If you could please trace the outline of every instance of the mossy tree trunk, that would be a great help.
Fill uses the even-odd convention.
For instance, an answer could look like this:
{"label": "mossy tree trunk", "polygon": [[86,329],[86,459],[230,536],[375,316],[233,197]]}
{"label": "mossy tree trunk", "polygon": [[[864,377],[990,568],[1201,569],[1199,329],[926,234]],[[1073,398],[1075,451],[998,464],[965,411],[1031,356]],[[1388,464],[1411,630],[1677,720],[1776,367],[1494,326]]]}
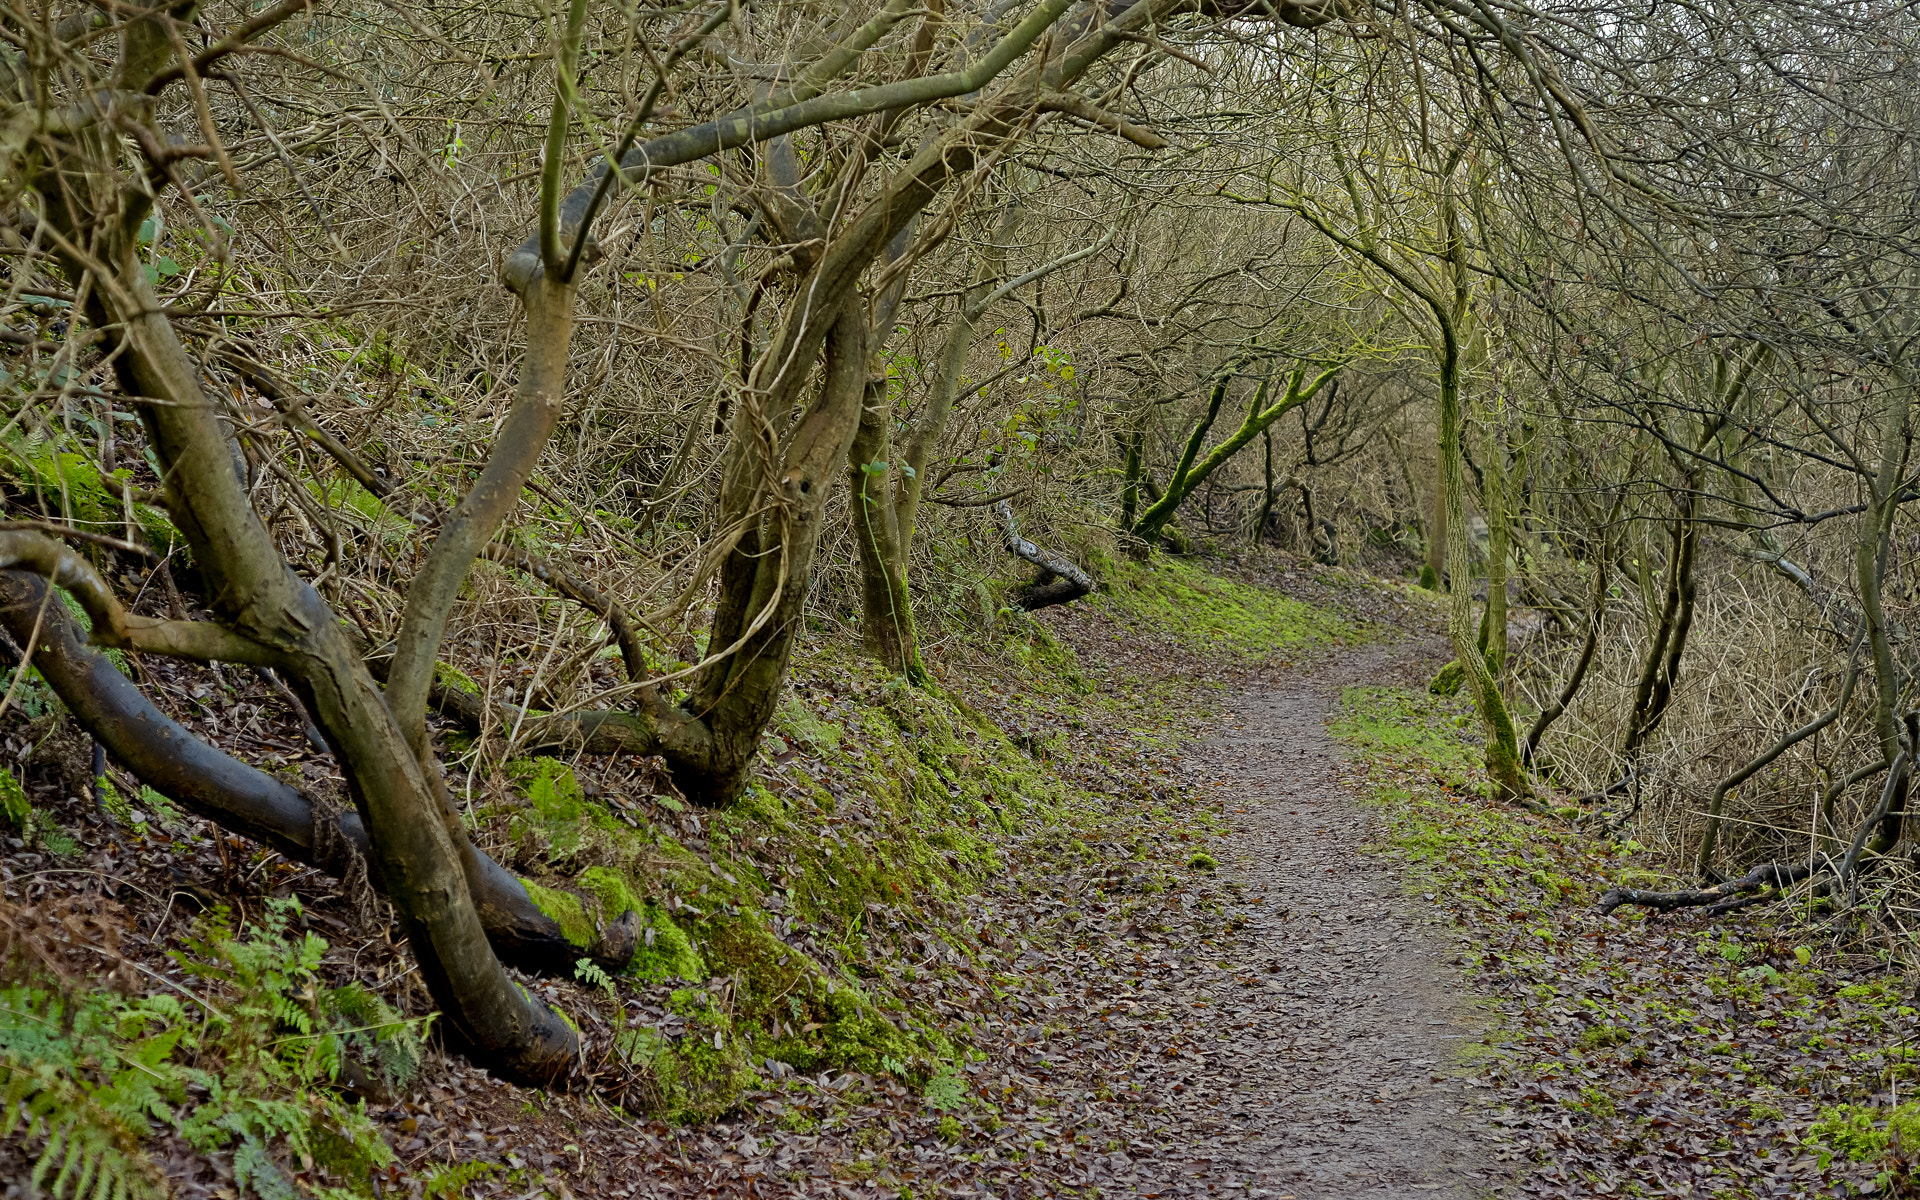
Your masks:
{"label": "mossy tree trunk", "polygon": [[1444,326],[1439,359],[1441,490],[1445,520],[1443,528],[1447,552],[1446,569],[1453,582],[1448,608],[1448,630],[1456,658],[1465,670],[1466,682],[1487,735],[1485,762],[1498,798],[1509,801],[1527,800],[1532,794],[1522,765],[1515,727],[1487,655],[1480,650],[1470,589],[1463,585],[1470,571],[1465,532],[1465,491],[1462,449],[1463,418],[1460,395],[1458,347],[1450,312]]}
{"label": "mossy tree trunk", "polygon": [[1249,399],[1247,410],[1238,428],[1203,457],[1199,454],[1222,408],[1227,391],[1242,369],[1268,355],[1257,350],[1235,355],[1216,373],[1209,390],[1207,406],[1188,438],[1181,457],[1159,498],[1142,514],[1129,532],[1150,545],[1158,543],[1182,502],[1231,457],[1285,415],[1310,400],[1337,377],[1346,364],[1344,359],[1330,364],[1298,364],[1290,373],[1282,397],[1268,405],[1272,375],[1263,376]]}
{"label": "mossy tree trunk", "polygon": [[1508,629],[1508,590],[1511,543],[1511,527],[1509,522],[1507,462],[1509,453],[1503,426],[1503,413],[1489,410],[1486,421],[1485,480],[1483,487],[1483,503],[1489,531],[1488,591],[1481,639],[1486,662],[1497,686],[1504,688],[1509,654]]}

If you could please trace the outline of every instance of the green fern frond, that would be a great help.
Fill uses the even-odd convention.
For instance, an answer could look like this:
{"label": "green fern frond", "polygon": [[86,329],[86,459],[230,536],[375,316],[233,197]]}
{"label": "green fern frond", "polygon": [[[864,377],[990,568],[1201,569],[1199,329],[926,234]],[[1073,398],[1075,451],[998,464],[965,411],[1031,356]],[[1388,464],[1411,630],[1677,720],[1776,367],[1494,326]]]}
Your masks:
{"label": "green fern frond", "polygon": [[498,1169],[498,1165],[480,1160],[454,1164],[448,1164],[431,1175],[425,1184],[422,1193],[422,1200],[434,1200],[437,1196],[453,1200],[464,1194],[470,1185],[482,1177]]}

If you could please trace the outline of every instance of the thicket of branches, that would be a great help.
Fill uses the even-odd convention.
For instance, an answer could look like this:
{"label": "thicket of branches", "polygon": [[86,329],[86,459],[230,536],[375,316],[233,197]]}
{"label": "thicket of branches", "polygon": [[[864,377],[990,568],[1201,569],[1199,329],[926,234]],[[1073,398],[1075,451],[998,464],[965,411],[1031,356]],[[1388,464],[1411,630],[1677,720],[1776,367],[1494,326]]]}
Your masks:
{"label": "thicket of branches", "polygon": [[[797,640],[824,623],[855,627],[881,665],[924,687],[927,632],[1080,598],[1101,555],[1187,553],[1266,543],[1314,560],[1412,574],[1449,593],[1454,670],[1481,713],[1498,794],[1531,805],[1555,787],[1709,878],[1778,862],[1755,887],[1894,879],[1911,757],[1911,420],[1916,303],[1915,51],[1911,3],[1620,6],[1431,0],[1415,6],[1185,0],[644,6],[338,8],[282,4],[6,7],[0,268],[5,274],[6,629],[84,725],[127,770],[203,814],[336,874],[364,869],[392,900],[436,1001],[476,1056],[519,1079],[560,1080],[577,1062],[576,1035],[501,969],[570,970],[575,954],[514,878],[468,842],[458,808],[477,775],[530,748],[651,754],[692,801],[725,806],[743,789]],[[149,654],[248,665],[288,685],[342,769],[353,805],[304,794],[173,727],[119,667]],[[429,710],[476,735],[460,757],[435,744]],[[632,952],[632,925],[615,923],[593,954],[610,967]],[[1539,611],[1539,631],[1510,646],[1510,604]]]}

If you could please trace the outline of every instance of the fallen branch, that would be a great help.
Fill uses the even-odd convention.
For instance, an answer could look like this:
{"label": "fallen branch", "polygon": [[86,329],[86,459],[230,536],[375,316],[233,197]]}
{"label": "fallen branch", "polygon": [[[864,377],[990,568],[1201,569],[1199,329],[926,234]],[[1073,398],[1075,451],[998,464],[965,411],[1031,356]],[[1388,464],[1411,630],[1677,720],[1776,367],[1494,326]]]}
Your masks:
{"label": "fallen branch", "polygon": [[1097,590],[1096,581],[1068,559],[1043,549],[1018,534],[1010,503],[1002,499],[993,509],[1002,526],[1003,544],[1011,554],[1037,566],[1041,570],[1033,582],[1017,590],[1012,598],[1018,606],[1029,612],[1050,606],[1068,603]]}
{"label": "fallen branch", "polygon": [[[1622,905],[1631,904],[1664,912],[1693,907],[1706,907],[1713,912],[1760,901],[1749,895],[1767,889],[1779,889],[1804,880],[1814,873],[1809,865],[1768,863],[1755,867],[1742,877],[1700,890],[1672,892],[1655,892],[1629,888],[1614,888],[1605,893],[1596,908],[1601,915],[1608,915]],[[1743,897],[1749,897],[1734,905],[1726,904]]]}

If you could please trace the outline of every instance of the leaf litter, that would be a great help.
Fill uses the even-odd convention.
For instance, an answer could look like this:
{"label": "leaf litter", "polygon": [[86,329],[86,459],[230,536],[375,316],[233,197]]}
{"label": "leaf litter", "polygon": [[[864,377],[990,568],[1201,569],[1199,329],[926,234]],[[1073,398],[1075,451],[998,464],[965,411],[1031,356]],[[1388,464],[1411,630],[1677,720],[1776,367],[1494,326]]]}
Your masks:
{"label": "leaf litter", "polygon": [[[1032,631],[1071,650],[1073,687],[958,646],[935,666],[947,686],[1063,779],[1104,798],[1100,808],[1002,839],[1003,875],[966,900],[927,906],[955,937],[927,937],[877,916],[867,966],[968,1048],[964,1060],[912,1086],[897,1073],[778,1073],[717,1122],[687,1127],[636,1117],[593,1098],[514,1089],[438,1051],[410,1096],[369,1107],[401,1155],[380,1193],[479,1197],[1241,1195],[1451,1194],[1761,1196],[1899,1189],[1886,1118],[1909,1075],[1910,991],[1884,957],[1747,912],[1719,919],[1593,914],[1590,903],[1635,852],[1481,799],[1454,713],[1402,702],[1396,719],[1441,731],[1410,746],[1353,735],[1335,685],[1397,683],[1408,697],[1437,654],[1432,611],[1399,590],[1333,572],[1295,570],[1256,579],[1401,641],[1334,653],[1303,646],[1265,663],[1179,639],[1108,604],[1047,613]],[[30,776],[35,800],[80,833],[80,854],[58,862],[17,844],[0,856],[0,890],[27,906],[94,894],[238,903],[276,891],[302,895],[336,978],[361,977],[407,1008],[425,1005],[404,953],[384,935],[366,937],[328,880],[183,820],[129,841],[86,815],[56,777]],[[189,701],[200,668],[155,664],[159,699],[238,752],[302,764],[297,721],[244,681],[217,712]],[[571,981],[530,981],[590,1027],[636,1022],[677,1033],[665,992],[624,981],[618,1002]],[[233,1167],[174,1150],[161,1158],[178,1197],[233,1197]],[[141,913],[116,942],[127,961],[161,973],[180,916]],[[1350,762],[1321,730],[1327,716],[1360,751]]]}

